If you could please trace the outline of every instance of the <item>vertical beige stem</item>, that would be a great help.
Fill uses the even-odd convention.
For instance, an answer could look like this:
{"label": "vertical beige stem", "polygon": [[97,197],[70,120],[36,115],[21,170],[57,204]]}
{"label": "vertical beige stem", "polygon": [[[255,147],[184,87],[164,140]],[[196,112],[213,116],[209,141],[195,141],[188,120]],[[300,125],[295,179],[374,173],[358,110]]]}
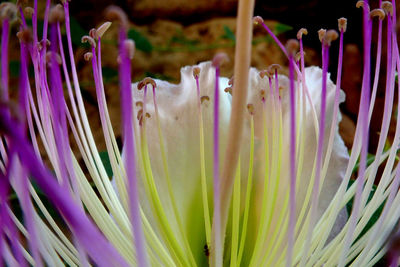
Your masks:
{"label": "vertical beige stem", "polygon": [[224,163],[221,178],[221,209],[220,213],[221,217],[221,222],[222,246],[221,251],[215,251],[215,235],[214,231],[215,227],[213,224],[213,233],[210,258],[210,262],[211,266],[219,267],[222,261],[225,233],[234,179],[234,175],[236,168],[240,151],[244,119],[246,111],[248,84],[248,78],[250,65],[252,32],[253,20],[254,0],[239,0],[238,11],[235,54],[234,77],[234,85],[232,95],[232,109],[228,135],[227,148],[225,154]]}

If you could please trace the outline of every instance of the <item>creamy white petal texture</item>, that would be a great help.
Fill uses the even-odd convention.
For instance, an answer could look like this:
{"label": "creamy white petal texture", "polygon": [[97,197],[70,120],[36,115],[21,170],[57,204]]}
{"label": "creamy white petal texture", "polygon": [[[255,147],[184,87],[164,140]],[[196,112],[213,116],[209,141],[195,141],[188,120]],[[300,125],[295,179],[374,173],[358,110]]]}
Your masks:
{"label": "creamy white petal texture", "polygon": [[[193,73],[194,66],[188,66],[181,69],[181,81],[178,85],[156,79],[156,96],[162,133],[164,138],[165,147],[173,189],[179,213],[192,245],[200,241],[196,246],[201,250],[205,243],[204,238],[204,220],[201,193],[200,174],[200,156],[199,133],[198,101],[196,85]],[[175,224],[175,220],[167,187],[166,178],[162,163],[159,138],[153,101],[152,88],[149,84],[145,108],[151,117],[146,120],[146,134],[151,160],[151,165],[155,181],[163,206],[166,211],[170,223]],[[215,87],[215,70],[209,61],[198,65],[200,69],[199,81],[200,87],[200,96],[209,96],[209,101],[205,100],[202,104],[205,140],[205,154],[209,194],[212,195],[212,158],[213,110],[213,103]],[[220,78],[219,82],[220,92],[220,125],[221,155],[223,150],[227,132],[231,108],[231,96],[223,91],[228,85],[228,78]],[[144,190],[143,179],[141,179],[141,203],[146,211],[150,211],[149,202]],[[138,91],[137,83],[132,85],[134,102],[143,101],[144,90]],[[140,125],[136,119],[136,131]],[[177,229],[175,233],[179,236]]]}
{"label": "creamy white petal texture", "polygon": [[[272,121],[273,113],[279,111],[275,104],[269,101],[270,91],[268,77],[261,78],[258,70],[251,68],[250,73],[249,102],[254,105],[255,132],[256,140],[259,144],[256,148],[255,169],[256,167],[255,180],[256,202],[253,207],[254,216],[259,220],[262,212],[262,199],[264,195],[264,181],[270,179],[279,179],[277,198],[272,224],[278,224],[278,215],[282,212],[287,194],[290,190],[289,180],[290,160],[289,152],[290,132],[289,79],[285,76],[279,74],[279,92],[281,101],[282,123],[282,134],[278,137],[282,139],[282,157],[278,155],[277,151],[272,148],[274,143],[279,142],[273,136]],[[297,212],[299,214],[303,205],[308,187],[310,183],[317,150],[317,134],[313,112],[319,118],[320,114],[322,79],[322,70],[317,67],[310,67],[305,70],[306,83],[309,97],[303,94],[304,88],[296,82],[297,102],[297,130],[299,135],[297,139],[298,159],[298,171],[296,196]],[[337,124],[336,128],[332,152],[319,200],[318,207],[318,218],[323,214],[337,190],[345,174],[348,160],[348,152],[338,132]],[[331,127],[336,86],[332,82],[328,75],[327,90],[324,153],[322,160],[322,165],[324,162]],[[270,164],[269,171],[277,164],[273,159],[279,157],[280,170],[279,177],[265,175],[265,158],[263,120],[263,107],[260,91],[265,90],[266,98],[264,110],[265,114],[265,126],[268,133],[269,157]],[[332,236],[339,232],[347,219],[346,211],[342,210],[331,234]],[[305,110],[303,114],[299,106],[303,100]],[[340,91],[340,102],[344,102],[344,93]],[[311,109],[310,99],[315,107],[315,111]],[[271,227],[269,231],[276,231],[277,227]],[[274,91],[276,82],[271,82]],[[339,117],[337,121],[340,122],[341,116],[339,111]],[[253,235],[257,235],[257,231],[253,231]],[[245,140],[250,139],[245,134]]]}
{"label": "creamy white petal texture", "polygon": [[[162,133],[165,147],[173,190],[179,213],[191,244],[195,250],[201,249],[204,241],[204,222],[201,197],[198,104],[195,80],[193,76],[193,66],[188,66],[181,69],[181,81],[178,85],[156,79],[156,96]],[[256,144],[254,168],[254,193],[250,225],[257,225],[260,217],[264,192],[264,182],[273,179],[279,179],[278,196],[274,213],[273,224],[284,205],[284,199],[289,190],[289,109],[289,84],[287,76],[279,75],[279,81],[282,117],[282,130],[280,138],[282,142],[281,158],[276,152],[272,140],[269,141],[270,161],[274,158],[280,160],[281,169],[277,177],[265,175],[265,160],[264,125],[269,138],[273,138],[272,112],[278,112],[278,107],[270,101],[268,77],[261,78],[258,70],[251,68],[250,74],[248,103],[254,104],[255,132],[255,140]],[[299,109],[297,124],[300,134],[298,140],[299,158],[303,158],[298,169],[301,173],[298,177],[297,202],[297,211],[300,212],[311,177],[316,155],[317,141],[315,122],[313,112],[319,117],[322,79],[322,69],[315,67],[306,68],[306,78],[307,88],[310,99],[304,96],[305,106],[304,116]],[[178,230],[167,188],[166,176],[163,169],[159,138],[153,101],[152,86],[148,84],[145,109],[151,116],[146,122],[146,136],[155,183],[168,218],[178,236]],[[201,71],[199,76],[200,96],[208,96],[211,100],[202,102],[205,139],[205,152],[209,199],[212,200],[212,160],[213,98],[215,87],[215,69],[207,62],[198,65]],[[339,135],[336,127],[333,149],[318,205],[318,216],[322,215],[340,184],[348,161],[347,149]],[[228,85],[228,78],[220,78],[220,125],[221,153],[223,155],[231,108],[231,95],[223,91]],[[336,86],[328,78],[327,91],[327,110],[324,148],[326,152],[330,131]],[[242,184],[245,189],[247,177],[250,135],[250,115],[245,126],[241,165],[242,165]],[[153,225],[157,229],[146,190],[141,176],[140,183],[140,192],[141,204]],[[143,101],[143,90],[138,91],[136,82],[132,87],[135,102]],[[348,218],[344,210],[336,228],[335,233]],[[266,100],[264,110],[260,93],[265,90]],[[136,132],[139,137],[140,123],[136,120]],[[305,92],[301,85],[295,90]],[[342,91],[340,102],[345,99]],[[311,109],[310,98],[315,110]],[[265,121],[263,125],[263,109]],[[244,200],[244,190],[241,198]],[[253,236],[258,231],[252,231]],[[183,237],[178,237],[181,243]],[[193,245],[194,241],[201,243]],[[275,82],[271,83],[275,89]],[[140,141],[136,139],[138,147]],[[302,141],[303,148],[299,148]],[[136,108],[135,114],[140,108]]]}

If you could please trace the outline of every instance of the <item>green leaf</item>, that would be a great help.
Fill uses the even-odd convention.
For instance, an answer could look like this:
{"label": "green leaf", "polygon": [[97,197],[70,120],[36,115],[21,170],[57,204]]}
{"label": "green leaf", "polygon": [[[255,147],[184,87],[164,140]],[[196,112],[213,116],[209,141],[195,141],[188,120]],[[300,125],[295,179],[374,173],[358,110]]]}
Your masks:
{"label": "green leaf", "polygon": [[10,77],[15,78],[19,77],[20,71],[20,61],[15,60],[11,60],[9,63],[9,69]]}
{"label": "green leaf", "polygon": [[99,153],[100,157],[104,167],[109,178],[113,176],[113,173],[109,157],[107,151],[102,151],[100,152]]}
{"label": "green leaf", "polygon": [[222,38],[231,40],[231,41],[235,42],[236,40],[236,38],[234,32],[226,25],[223,26],[224,31],[224,35],[223,33]]}
{"label": "green leaf", "polygon": [[105,83],[109,82],[117,78],[118,78],[118,71],[116,69],[109,67],[102,67],[102,73],[103,79]]}
{"label": "green leaf", "polygon": [[292,26],[280,23],[278,23],[275,25],[274,32],[277,35],[284,33],[293,29],[293,27]]}
{"label": "green leaf", "polygon": [[85,43],[82,43],[81,40],[82,36],[87,35],[87,31],[81,27],[77,20],[75,18],[71,17],[70,19],[71,35],[71,39],[73,44],[80,47],[88,48],[90,47],[89,44]]}
{"label": "green leaf", "polygon": [[136,49],[148,53],[152,52],[153,48],[153,46],[147,38],[142,34],[134,29],[130,29],[128,32],[128,36],[129,38],[134,40]]}

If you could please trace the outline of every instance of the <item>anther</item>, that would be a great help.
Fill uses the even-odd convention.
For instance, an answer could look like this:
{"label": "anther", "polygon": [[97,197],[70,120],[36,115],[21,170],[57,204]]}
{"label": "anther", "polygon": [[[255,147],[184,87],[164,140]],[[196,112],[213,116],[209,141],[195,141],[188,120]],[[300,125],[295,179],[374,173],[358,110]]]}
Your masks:
{"label": "anther", "polygon": [[115,21],[120,22],[123,27],[128,28],[129,25],[127,16],[125,12],[119,7],[115,6],[110,6],[106,9],[105,13],[105,17],[108,19],[106,20]]}
{"label": "anther", "polygon": [[138,101],[135,103],[136,107],[143,107],[143,102],[142,101]]}
{"label": "anther", "polygon": [[256,25],[265,23],[264,22],[264,21],[262,17],[260,16],[256,16],[254,17],[253,18],[253,23]]}
{"label": "anther", "polygon": [[52,23],[63,22],[64,20],[64,11],[63,7],[59,4],[57,4],[57,5],[51,8],[49,15],[49,22]]}
{"label": "anther", "polygon": [[18,10],[16,5],[12,3],[6,2],[0,4],[0,21],[3,21],[4,19],[8,19],[12,21],[13,21],[17,19],[17,14]]}
{"label": "anther", "polygon": [[61,65],[62,64],[62,60],[60,55],[59,54],[52,51],[48,51],[46,54],[46,61],[50,66],[53,62],[53,59],[57,64]]}
{"label": "anther", "polygon": [[347,19],[343,17],[341,18],[339,18],[338,21],[338,27],[339,31],[344,33],[345,31],[346,33],[347,27]]}
{"label": "anther", "polygon": [[133,59],[135,51],[135,44],[133,40],[129,39],[128,39],[124,41],[124,46],[128,54],[129,59]]}
{"label": "anther", "polygon": [[380,21],[381,20],[384,20],[385,16],[385,11],[382,9],[375,9],[370,12],[370,16],[371,18],[378,17]]}
{"label": "anther", "polygon": [[193,74],[194,78],[198,78],[200,73],[200,68],[198,67],[194,67],[193,70]]}
{"label": "anther", "polygon": [[286,49],[289,54],[294,55],[295,55],[299,47],[299,43],[298,41],[294,39],[291,39],[287,41],[286,45]]}
{"label": "anther", "polygon": [[234,82],[234,76],[233,76],[229,79],[228,84],[228,85],[233,86]]}
{"label": "anther", "polygon": [[254,115],[254,105],[252,104],[247,104],[247,109],[250,115]]}
{"label": "anther", "polygon": [[204,101],[208,101],[211,99],[207,96],[201,96],[200,99],[202,104]]}
{"label": "anther", "polygon": [[84,55],[84,60],[86,61],[90,61],[91,60],[93,56],[92,52],[86,52]]}
{"label": "anther", "polygon": [[[140,125],[142,126],[144,121],[143,114],[143,109],[140,109],[137,114],[137,118],[139,122],[139,126]],[[145,117],[147,118],[151,118],[151,115],[150,114],[146,112]]]}
{"label": "anther", "polygon": [[324,44],[330,46],[332,41],[335,41],[339,36],[336,30],[328,30],[325,35],[323,40]]}
{"label": "anther", "polygon": [[259,76],[263,79],[265,76],[270,76],[268,70],[262,70],[259,72]]}
{"label": "anther", "polygon": [[81,40],[82,43],[88,43],[94,48],[96,48],[96,44],[95,40],[91,37],[87,35],[86,35],[82,37]]}
{"label": "anther", "polygon": [[154,89],[156,87],[156,83],[155,82],[152,78],[148,77],[145,78],[141,81],[138,83],[137,88],[138,90],[142,90],[146,85],[151,84]]}
{"label": "anther", "polygon": [[302,28],[298,31],[297,35],[297,39],[299,40],[303,38],[302,37],[303,35],[307,35],[308,34],[308,30],[306,28]]}
{"label": "anther", "polygon": [[383,1],[381,5],[381,7],[385,12],[386,14],[393,15],[393,6],[391,2],[387,1]]}
{"label": "anther", "polygon": [[107,30],[108,30],[112,23],[108,21],[108,22],[103,23],[102,25],[98,27],[96,32],[97,34],[97,38],[101,38]]}
{"label": "anther", "polygon": [[89,36],[92,38],[97,40],[98,39],[97,34],[97,30],[94,28],[92,28],[89,32]]}
{"label": "anther", "polygon": [[25,7],[24,10],[24,14],[26,18],[31,18],[34,12],[34,9],[31,7]]}
{"label": "anther", "polygon": [[23,29],[17,33],[17,36],[20,41],[21,42],[26,44],[32,42],[32,33],[30,29],[26,28],[27,29]]}
{"label": "anther", "polygon": [[260,96],[262,101],[266,100],[265,99],[266,93],[264,89],[261,89],[260,92]]}
{"label": "anther", "polygon": [[226,88],[225,87],[224,92],[228,93],[232,95],[232,87],[231,86]]}
{"label": "anther", "polygon": [[229,62],[229,58],[226,53],[220,52],[222,53],[217,53],[214,57],[212,61],[212,66],[216,68],[221,66],[223,63],[228,62]]}
{"label": "anther", "polygon": [[268,70],[269,75],[275,75],[276,72],[281,70],[282,67],[278,64],[271,64],[271,65],[267,67],[267,72]]}
{"label": "anther", "polygon": [[45,39],[41,40],[41,41],[37,43],[37,47],[40,52],[43,48],[47,47],[46,48],[50,47],[51,43],[48,39],[43,40]]}
{"label": "anther", "polygon": [[360,0],[356,3],[356,7],[358,8],[362,8],[360,7],[365,8],[365,6],[368,10],[368,12],[370,11],[370,7],[369,7],[368,3],[364,2],[366,1]]}
{"label": "anther", "polygon": [[318,32],[318,34],[320,42],[322,42],[324,40],[326,33],[326,29],[320,29]]}

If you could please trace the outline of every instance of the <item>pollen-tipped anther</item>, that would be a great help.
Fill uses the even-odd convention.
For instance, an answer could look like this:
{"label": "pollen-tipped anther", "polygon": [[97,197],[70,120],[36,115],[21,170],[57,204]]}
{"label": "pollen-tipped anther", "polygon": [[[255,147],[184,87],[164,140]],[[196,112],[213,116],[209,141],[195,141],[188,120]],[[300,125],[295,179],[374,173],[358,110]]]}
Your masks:
{"label": "pollen-tipped anther", "polygon": [[262,79],[266,76],[270,76],[269,72],[267,71],[269,70],[261,70],[259,73],[259,75]]}
{"label": "pollen-tipped anther", "polygon": [[299,40],[303,38],[302,37],[303,35],[307,35],[308,34],[308,30],[306,28],[302,28],[298,31],[297,35],[297,39]]}
{"label": "pollen-tipped anther", "polygon": [[260,16],[256,16],[254,17],[253,18],[253,23],[256,25],[265,23],[264,22],[264,21],[262,17]]}
{"label": "pollen-tipped anther", "polygon": [[124,41],[124,48],[125,48],[130,59],[133,59],[135,51],[135,43],[132,39],[128,39]]}
{"label": "pollen-tipped anther", "polygon": [[120,7],[114,6],[110,6],[106,9],[105,14],[105,16],[107,20],[120,22],[121,26],[122,26],[127,29],[129,26],[129,24],[128,19],[126,14]]}
{"label": "pollen-tipped anther", "polygon": [[41,41],[37,43],[37,48],[40,52],[44,47],[49,48],[51,44],[50,40],[46,39],[45,39],[41,40]]}
{"label": "pollen-tipped anther", "polygon": [[17,19],[17,14],[18,10],[16,5],[12,3],[6,2],[0,4],[0,23],[5,19],[10,19],[8,20],[13,21]]}
{"label": "pollen-tipped anther", "polygon": [[217,53],[214,57],[212,61],[212,66],[216,68],[221,66],[223,63],[228,62],[229,62],[229,58],[226,53],[220,52],[222,53]]}
{"label": "pollen-tipped anther", "polygon": [[103,23],[102,25],[98,27],[96,31],[97,37],[96,37],[97,39],[102,37],[107,30],[108,30],[112,23],[108,21],[108,22]]}
{"label": "pollen-tipped anther", "polygon": [[393,6],[391,2],[387,1],[383,1],[381,5],[381,7],[385,12],[386,14],[393,15]]}
{"label": "pollen-tipped anther", "polygon": [[143,107],[143,102],[142,101],[138,101],[135,103],[136,107]]}
{"label": "pollen-tipped anther", "polygon": [[81,40],[82,43],[89,43],[92,47],[96,48],[96,44],[95,40],[91,37],[87,35],[86,35],[82,37]]}
{"label": "pollen-tipped anther", "polygon": [[385,20],[384,19],[386,15],[385,16],[385,12],[384,10],[379,8],[380,9],[375,9],[370,12],[370,17],[373,18],[378,17],[380,21],[381,20]]}
{"label": "pollen-tipped anther", "polygon": [[234,82],[234,76],[233,76],[229,79],[228,84],[228,85],[233,86]]}
{"label": "pollen-tipped anther", "polygon": [[360,1],[357,1],[356,6],[358,8],[362,8],[360,7],[365,8],[365,6],[368,10],[369,13],[370,9],[369,4],[362,0],[358,0]]}
{"label": "pollen-tipped anther", "polygon": [[266,93],[267,92],[263,89],[261,89],[260,92],[260,97],[262,101],[265,101]]}
{"label": "pollen-tipped anther", "polygon": [[89,31],[89,36],[94,39],[98,39],[97,34],[97,29],[93,28]]}
{"label": "pollen-tipped anther", "polygon": [[46,54],[46,62],[50,65],[55,61],[56,63],[60,65],[62,64],[62,60],[60,55],[59,54],[52,51],[48,51]]}
{"label": "pollen-tipped anther", "polygon": [[24,10],[24,16],[27,18],[31,18],[34,12],[34,9],[31,7],[25,7]]}
{"label": "pollen-tipped anther", "polygon": [[84,60],[86,61],[90,61],[91,60],[93,56],[92,52],[86,52],[84,55]]}
{"label": "pollen-tipped anther", "polygon": [[254,105],[252,104],[247,104],[247,109],[250,115],[254,115]]}
{"label": "pollen-tipped anther", "polygon": [[297,53],[299,47],[299,43],[298,40],[294,39],[289,39],[291,40],[288,40],[286,44],[286,48],[287,52],[293,56]]}
{"label": "pollen-tipped anther", "polygon": [[318,32],[318,34],[320,42],[322,42],[324,40],[326,33],[326,29],[320,29]]}
{"label": "pollen-tipped anther", "polygon": [[154,89],[156,87],[156,83],[155,82],[152,78],[148,77],[145,78],[141,81],[138,83],[137,88],[138,90],[142,90],[146,85],[151,84]]}
{"label": "pollen-tipped anther", "polygon": [[26,44],[32,42],[32,33],[30,29],[29,28],[25,28],[25,29],[20,30],[22,31],[17,32],[17,36],[20,41],[21,42]]}
{"label": "pollen-tipped anther", "polygon": [[65,17],[64,13],[64,9],[63,9],[62,5],[58,4],[57,5],[51,8],[49,15],[49,22],[52,23],[63,22]]}
{"label": "pollen-tipped anther", "polygon": [[194,78],[198,78],[200,73],[200,68],[198,67],[194,67],[193,70],[193,74]]}
{"label": "pollen-tipped anther", "polygon": [[228,87],[227,86],[224,90],[224,92],[228,93],[232,95],[232,86]]}
{"label": "pollen-tipped anther", "polygon": [[276,72],[280,70],[281,70],[282,67],[278,64],[271,64],[271,65],[267,67],[267,70],[268,74],[272,76],[273,74],[274,76]]}
{"label": "pollen-tipped anther", "polygon": [[205,101],[209,101],[210,100],[209,96],[201,96],[200,101],[201,99],[201,103],[203,103]]}
{"label": "pollen-tipped anther", "polygon": [[347,27],[347,19],[343,17],[341,18],[339,18],[338,21],[338,27],[339,31],[344,33],[345,31],[346,33]]}
{"label": "pollen-tipped anther", "polygon": [[335,41],[339,36],[336,30],[328,30],[324,36],[323,41],[324,44],[330,46],[332,41]]}

